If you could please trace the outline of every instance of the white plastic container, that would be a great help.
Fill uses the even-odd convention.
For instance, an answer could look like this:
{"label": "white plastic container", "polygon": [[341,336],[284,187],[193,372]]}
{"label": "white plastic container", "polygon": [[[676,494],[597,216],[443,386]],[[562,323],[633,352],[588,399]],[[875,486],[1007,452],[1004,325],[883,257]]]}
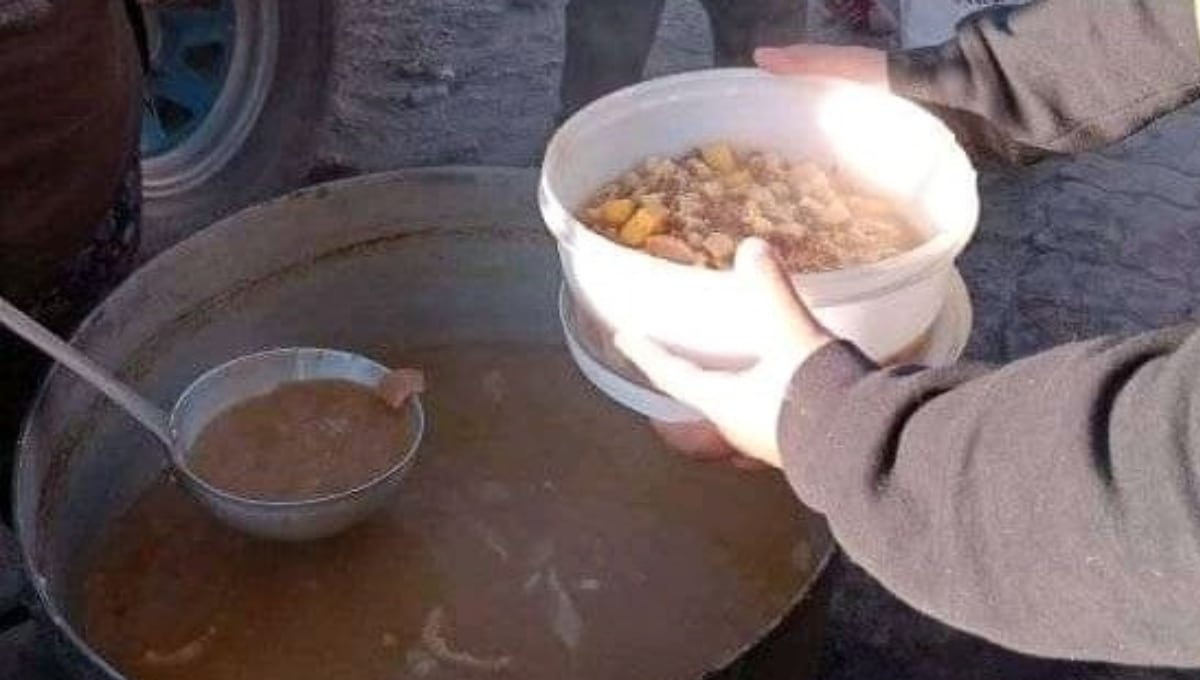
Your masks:
{"label": "white plastic container", "polygon": [[879,262],[837,271],[794,276],[793,283],[820,320],[834,332],[857,343],[868,354],[880,360],[900,352],[927,330],[943,305],[954,261],[974,233],[979,209],[975,170],[949,130],[936,118],[906,100],[872,88],[834,79],[776,77],[751,69],[719,69],[661,78],[621,90],[591,104],[567,121],[550,142],[542,168],[538,199],[545,223],[558,242],[564,278],[577,300],[608,327],[638,331],[708,365],[725,366],[743,363],[753,356],[754,339],[740,288],[731,273],[678,265],[622,246],[588,229],[572,215],[602,186],[651,156],[676,156],[703,144],[725,140],[736,147],[775,151],[788,158],[835,166],[860,187],[898,202],[931,237],[918,248]]}

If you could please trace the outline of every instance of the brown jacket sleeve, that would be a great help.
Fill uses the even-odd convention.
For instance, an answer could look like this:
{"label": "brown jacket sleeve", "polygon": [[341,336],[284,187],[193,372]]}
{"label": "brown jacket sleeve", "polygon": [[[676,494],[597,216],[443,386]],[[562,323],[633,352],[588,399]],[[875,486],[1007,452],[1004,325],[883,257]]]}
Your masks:
{"label": "brown jacket sleeve", "polygon": [[1030,654],[1146,665],[1200,666],[1200,332],[1186,328],[1157,332],[1127,340],[1105,339],[1065,346],[991,372],[979,367],[878,369],[848,343],[837,343],[819,351],[798,372],[780,420],[785,472],[802,500],[824,513],[847,554],[913,607],[995,642]]}
{"label": "brown jacket sleeve", "polygon": [[1120,139],[1167,112],[1195,99],[1200,91],[1200,42],[1197,37],[1197,15],[1193,0],[1041,0],[1025,6],[987,11],[960,25],[955,39],[941,46],[895,53],[888,60],[893,91],[922,103],[948,123],[975,157],[1025,163],[1053,153],[1077,152]]}
{"label": "brown jacket sleeve", "polygon": [[[119,0],[72,0],[54,3],[42,17],[23,27],[0,27],[0,294],[23,305],[32,302],[58,283],[76,257],[89,244],[95,229],[116,198],[121,182],[135,156],[141,112],[141,67],[137,46],[124,3]],[[0,0],[0,8],[32,7],[35,3]]]}

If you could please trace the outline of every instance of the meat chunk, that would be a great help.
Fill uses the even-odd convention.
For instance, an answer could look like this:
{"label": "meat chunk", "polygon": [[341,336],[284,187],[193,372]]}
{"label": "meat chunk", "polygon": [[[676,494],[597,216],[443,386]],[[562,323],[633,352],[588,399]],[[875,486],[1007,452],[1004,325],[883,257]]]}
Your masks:
{"label": "meat chunk", "polygon": [[379,384],[376,391],[393,408],[400,408],[413,396],[423,393],[426,389],[426,381],[424,373],[417,369],[402,368],[393,370],[386,375]]}
{"label": "meat chunk", "polygon": [[597,210],[597,219],[610,229],[617,229],[626,223],[633,215],[637,207],[634,200],[626,198],[611,199],[601,204]]}
{"label": "meat chunk", "polygon": [[727,234],[722,232],[717,231],[708,234],[702,241],[702,246],[712,259],[718,262],[725,263],[731,262],[734,256],[737,246],[737,244],[733,238]]}
{"label": "meat chunk", "polygon": [[648,238],[643,249],[649,254],[683,264],[695,264],[703,262],[704,257],[694,250],[683,240],[674,236],[664,235],[655,235]]}

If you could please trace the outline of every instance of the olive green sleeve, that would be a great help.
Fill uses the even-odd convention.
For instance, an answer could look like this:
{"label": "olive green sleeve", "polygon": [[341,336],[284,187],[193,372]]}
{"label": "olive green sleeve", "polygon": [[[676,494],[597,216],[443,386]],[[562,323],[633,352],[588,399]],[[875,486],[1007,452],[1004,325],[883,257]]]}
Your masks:
{"label": "olive green sleeve", "polygon": [[982,12],[959,26],[956,37],[943,45],[891,54],[888,70],[893,90],[926,106],[945,120],[975,157],[1025,163],[1050,154],[1084,151],[1125,137],[1160,116],[1194,100],[1200,92],[1200,54],[1196,3],[1190,0],[1043,0],[1026,5]]}

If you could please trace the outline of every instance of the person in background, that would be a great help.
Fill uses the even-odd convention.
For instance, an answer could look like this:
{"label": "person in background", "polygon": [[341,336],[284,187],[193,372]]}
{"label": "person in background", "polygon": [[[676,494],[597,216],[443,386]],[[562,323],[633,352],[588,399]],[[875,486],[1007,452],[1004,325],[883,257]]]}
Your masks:
{"label": "person in background", "polygon": [[[756,366],[743,372],[704,371],[636,334],[618,333],[617,344],[661,388],[704,413],[723,437],[744,454],[782,469],[800,499],[825,515],[843,550],[900,598],[936,618],[1018,651],[1045,656],[1145,665],[1200,666],[1200,335],[1195,323],[1127,338],[1107,337],[1071,344],[994,369],[978,366],[881,368],[821,327],[795,295],[767,245],[751,239],[737,253],[735,269],[750,303],[759,305],[761,349]],[[800,46],[759,51],[758,64],[778,74],[810,73],[854,78],[911,98],[940,115],[980,159],[1025,163],[1053,154],[1080,152],[1119,139],[1200,96],[1200,41],[1197,37],[1198,7],[1190,0],[1045,0],[1022,8],[991,11],[960,26],[955,39],[938,47],[888,54],[868,49]]]}
{"label": "person in background", "polygon": [[[139,241],[141,185],[137,152],[143,63],[134,29],[137,8],[120,0],[0,0],[0,295],[62,335],[68,333],[103,295],[133,268]],[[8,472],[17,429],[45,363],[40,356],[6,330],[0,330],[0,489],[0,501],[7,513]]]}
{"label": "person in background", "polygon": [[[560,119],[564,119],[600,96],[641,80],[660,22],[666,0],[570,0],[565,8],[566,52],[560,87]],[[717,66],[752,65],[753,49],[762,45],[791,43],[801,39],[805,26],[806,0],[701,0],[709,19],[713,38],[714,60]]]}

